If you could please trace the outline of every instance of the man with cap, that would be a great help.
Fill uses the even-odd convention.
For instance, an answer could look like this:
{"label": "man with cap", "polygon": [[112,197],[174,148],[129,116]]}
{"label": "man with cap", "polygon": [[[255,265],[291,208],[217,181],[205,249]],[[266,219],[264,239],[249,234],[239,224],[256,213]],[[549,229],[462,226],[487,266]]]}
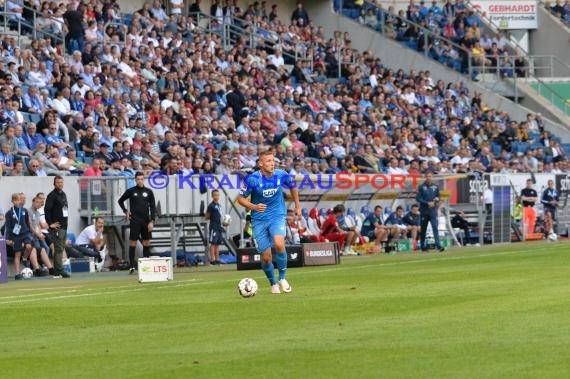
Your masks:
{"label": "man with cap", "polygon": [[109,166],[111,165],[113,158],[112,154],[108,151],[110,146],[106,143],[101,143],[99,146],[99,151],[95,156],[96,159],[99,159],[105,161],[106,165]]}

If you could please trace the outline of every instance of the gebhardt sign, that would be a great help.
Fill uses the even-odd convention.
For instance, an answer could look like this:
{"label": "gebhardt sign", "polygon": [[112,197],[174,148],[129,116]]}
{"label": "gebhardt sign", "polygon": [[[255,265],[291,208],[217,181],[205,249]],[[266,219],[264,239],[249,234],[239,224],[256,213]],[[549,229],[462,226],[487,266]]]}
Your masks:
{"label": "gebhardt sign", "polygon": [[495,26],[500,29],[534,29],[538,28],[537,1],[533,0],[510,0],[496,1],[478,0],[471,3],[474,9],[478,10],[484,18],[488,19]]}

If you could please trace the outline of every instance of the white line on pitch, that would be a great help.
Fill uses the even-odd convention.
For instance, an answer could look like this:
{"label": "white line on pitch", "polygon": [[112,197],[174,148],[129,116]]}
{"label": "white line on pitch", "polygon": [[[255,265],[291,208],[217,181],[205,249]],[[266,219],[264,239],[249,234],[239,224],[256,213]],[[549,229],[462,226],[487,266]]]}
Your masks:
{"label": "white line on pitch", "polygon": [[[316,274],[342,270],[353,270],[372,267],[387,266],[393,266],[402,264],[421,263],[436,261],[474,259],[492,256],[498,256],[519,254],[531,252],[543,251],[546,249],[517,250],[509,252],[458,256],[447,256],[421,260],[413,260],[393,262],[382,262],[375,264],[359,265],[321,269],[303,272],[295,272],[296,275],[303,275]],[[104,289],[100,292],[93,292],[37,298],[19,299],[8,301],[0,301],[0,305],[30,302],[34,302],[92,296],[118,293],[116,292],[124,293],[141,291],[145,289],[144,287],[131,288],[129,287],[140,286],[139,282],[127,285],[102,288]],[[234,282],[234,279],[203,281],[194,278],[180,281],[166,283],[163,285],[156,285],[148,288],[159,289],[166,288],[183,287],[195,285],[212,284],[223,282]],[[84,288],[84,290],[95,290],[99,288]],[[265,279],[264,277],[256,275],[259,280]],[[117,291],[117,288],[125,288],[122,290]],[[68,292],[78,292],[75,290]]]}

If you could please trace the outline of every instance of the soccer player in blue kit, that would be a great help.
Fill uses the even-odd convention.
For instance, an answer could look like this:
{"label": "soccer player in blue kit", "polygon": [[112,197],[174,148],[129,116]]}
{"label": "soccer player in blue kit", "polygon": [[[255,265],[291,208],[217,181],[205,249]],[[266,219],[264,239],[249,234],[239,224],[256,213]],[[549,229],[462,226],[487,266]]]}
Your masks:
{"label": "soccer player in blue kit", "polygon": [[[285,250],[286,220],[286,207],[283,189],[290,189],[294,202],[296,215],[301,218],[301,211],[298,193],[294,180],[285,170],[275,169],[274,154],[270,151],[264,151],[259,154],[259,170],[247,176],[238,196],[238,203],[251,211],[252,230],[257,250],[262,256],[261,266],[271,285],[271,292],[277,294],[282,292],[289,293],[292,289],[286,279],[287,255]],[[272,246],[276,249],[276,261],[279,277],[277,282],[272,261]],[[251,201],[247,199],[251,194]]]}

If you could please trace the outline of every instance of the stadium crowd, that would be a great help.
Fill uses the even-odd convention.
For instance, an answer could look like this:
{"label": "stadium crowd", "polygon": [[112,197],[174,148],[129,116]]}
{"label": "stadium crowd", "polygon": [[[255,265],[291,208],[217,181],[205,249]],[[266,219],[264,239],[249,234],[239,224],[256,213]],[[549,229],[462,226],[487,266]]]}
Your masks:
{"label": "stadium crowd", "polygon": [[[386,36],[396,40],[413,49],[426,54],[430,57],[455,70],[464,73],[469,73],[470,66],[473,80],[477,80],[478,74],[482,72],[496,72],[507,77],[525,77],[528,63],[519,51],[509,50],[508,40],[501,30],[496,33],[483,31],[479,12],[461,0],[448,1],[439,5],[437,1],[432,1],[430,6],[423,0],[418,3],[412,0],[407,7],[396,12],[393,4],[384,9],[381,1],[343,1],[343,14],[358,20],[358,22],[381,32]],[[471,63],[467,53],[471,52]]]}
{"label": "stadium crowd", "polygon": [[[538,172],[569,172],[568,160],[558,140],[545,130],[541,114],[529,114],[525,120],[514,120],[506,113],[486,103],[479,92],[470,93],[463,82],[448,83],[431,77],[430,72],[385,67],[380,56],[370,51],[357,52],[351,45],[351,33],[338,31],[328,39],[322,26],[314,26],[300,1],[290,20],[279,19],[276,4],[269,9],[265,1],[245,4],[237,0],[214,1],[210,10],[200,9],[200,0],[191,5],[189,16],[181,11],[179,0],[170,0],[170,15],[160,0],[149,2],[127,19],[114,0],[85,0],[70,2],[35,2],[32,6],[51,15],[38,24],[44,29],[59,34],[63,19],[67,33],[64,45],[46,35],[33,41],[29,48],[19,49],[14,38],[5,35],[1,43],[0,88],[0,171],[9,176],[81,175],[90,176],[133,176],[136,171],[194,172],[223,174],[255,166],[258,151],[273,148],[280,167],[292,173],[381,172],[391,173]],[[209,29],[200,28],[195,11],[211,16]],[[218,34],[224,24],[232,24],[231,43]],[[466,16],[458,25],[464,29],[474,26]],[[29,10],[20,7],[21,17],[31,22]],[[475,36],[465,38],[466,33],[455,37],[481,44]],[[428,9],[426,16],[415,21],[428,23],[433,11]],[[253,40],[240,35],[241,29],[255,34]],[[123,28],[108,22],[123,23]],[[295,54],[307,59],[292,59]]]}
{"label": "stadium crowd", "polygon": [[546,1],[544,4],[545,8],[551,12],[555,16],[561,20],[565,25],[570,26],[570,1],[566,0],[563,2],[560,0],[556,0],[555,2]]}

